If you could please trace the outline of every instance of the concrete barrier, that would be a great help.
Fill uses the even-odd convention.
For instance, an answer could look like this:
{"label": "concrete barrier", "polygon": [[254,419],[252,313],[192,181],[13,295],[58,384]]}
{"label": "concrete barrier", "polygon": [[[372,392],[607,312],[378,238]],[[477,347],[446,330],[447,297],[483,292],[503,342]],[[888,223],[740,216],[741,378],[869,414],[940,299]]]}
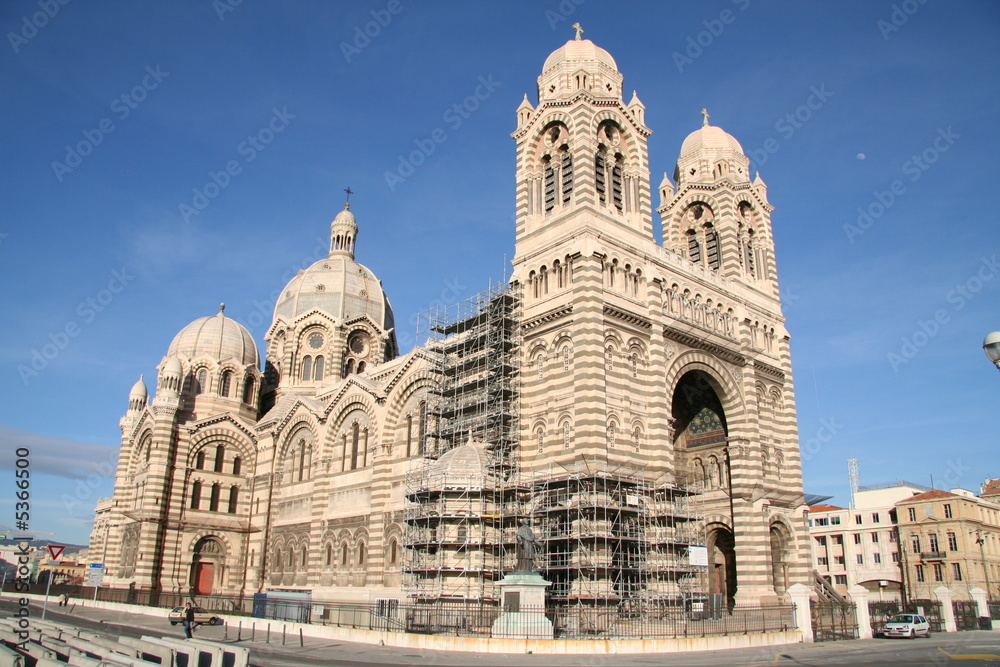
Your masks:
{"label": "concrete barrier", "polygon": [[221,644],[198,639],[185,640],[196,645],[201,645],[217,647],[222,652],[221,662],[215,663],[224,667],[249,667],[250,654],[249,649],[244,647],[225,644]]}
{"label": "concrete barrier", "polygon": [[21,654],[14,650],[0,645],[0,667],[24,667],[24,658]]}
{"label": "concrete barrier", "polygon": [[174,650],[175,654],[175,664],[178,667],[205,667],[200,664],[200,658],[201,652],[200,648],[192,644],[149,636],[144,635],[141,639],[145,642],[156,645],[168,647]]}
{"label": "concrete barrier", "polygon": [[137,657],[149,661],[159,661],[158,664],[164,665],[172,667],[175,663],[176,652],[173,648],[149,643],[136,638],[122,636],[118,641],[122,644],[134,648],[137,652]]}

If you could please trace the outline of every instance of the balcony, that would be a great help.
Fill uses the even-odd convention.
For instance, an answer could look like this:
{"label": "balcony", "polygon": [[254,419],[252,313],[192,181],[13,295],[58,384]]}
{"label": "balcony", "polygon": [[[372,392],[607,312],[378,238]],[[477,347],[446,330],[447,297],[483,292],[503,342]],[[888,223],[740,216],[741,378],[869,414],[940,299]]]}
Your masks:
{"label": "balcony", "polygon": [[926,561],[937,561],[944,560],[946,556],[945,552],[937,551],[933,551],[929,552],[923,552],[920,554],[921,560]]}

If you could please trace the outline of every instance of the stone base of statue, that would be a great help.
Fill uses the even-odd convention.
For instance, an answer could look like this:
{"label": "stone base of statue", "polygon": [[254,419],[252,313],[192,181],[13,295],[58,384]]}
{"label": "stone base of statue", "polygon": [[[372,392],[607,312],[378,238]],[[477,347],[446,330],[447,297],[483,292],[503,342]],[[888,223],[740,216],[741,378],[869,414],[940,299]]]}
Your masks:
{"label": "stone base of statue", "polygon": [[545,615],[545,589],[552,584],[536,573],[524,571],[509,572],[499,583],[502,613],[494,622],[492,628],[492,637],[497,638],[538,639],[553,639],[553,624]]}

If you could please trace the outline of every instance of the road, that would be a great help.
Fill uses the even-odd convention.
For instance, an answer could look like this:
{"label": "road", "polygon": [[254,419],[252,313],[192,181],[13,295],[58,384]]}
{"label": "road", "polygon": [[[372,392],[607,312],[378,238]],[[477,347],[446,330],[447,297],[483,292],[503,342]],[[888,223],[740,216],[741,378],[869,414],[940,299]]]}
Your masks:
{"label": "road", "polygon": [[[283,647],[279,622],[273,622],[269,644],[265,639],[263,625],[258,619],[257,630],[251,642],[249,630],[243,628],[240,645],[250,648],[254,667],[369,666],[377,667],[434,665],[444,667],[537,667],[553,667],[679,665],[697,667],[843,667],[858,665],[882,665],[900,667],[1000,667],[1000,631],[981,631],[941,634],[913,640],[887,639],[790,645],[693,653],[605,655],[560,655],[482,654],[407,649],[307,638],[300,647],[298,636],[286,636]],[[164,618],[80,607],[60,608],[53,604],[48,607],[47,619],[114,636],[139,637],[143,635],[183,637],[182,628],[170,626]],[[196,634],[202,639],[235,642],[237,631],[235,627],[201,626]],[[9,597],[0,600],[0,615],[9,616],[15,607]],[[32,618],[40,618],[41,608],[32,605]]]}

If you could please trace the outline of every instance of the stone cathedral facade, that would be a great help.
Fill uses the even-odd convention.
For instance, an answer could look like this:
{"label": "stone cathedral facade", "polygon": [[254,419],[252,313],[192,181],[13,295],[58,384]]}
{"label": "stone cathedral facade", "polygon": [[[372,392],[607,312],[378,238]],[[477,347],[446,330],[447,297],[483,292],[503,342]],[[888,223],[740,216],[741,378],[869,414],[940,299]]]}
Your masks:
{"label": "stone cathedral facade", "polygon": [[[508,452],[530,501],[519,510],[544,531],[545,520],[535,516],[555,506],[531,505],[530,492],[550,476],[585,470],[596,479],[624,472],[643,489],[680,484],[697,495],[697,530],[708,552],[708,566],[678,568],[696,587],[738,602],[777,601],[791,584],[811,580],[788,336],[781,311],[767,190],[736,139],[708,121],[684,138],[673,174],[651,189],[643,104],[635,94],[625,103],[622,77],[611,54],[578,35],[547,57],[538,80],[537,105],[525,98],[516,111],[516,245],[511,286],[518,296],[516,442]],[[276,589],[309,591],[314,601],[356,601],[408,597],[407,577],[419,576],[406,558],[416,547],[407,534],[408,475],[422,466],[462,465],[465,488],[497,476],[469,474],[469,466],[488,466],[490,443],[470,443],[449,453],[428,445],[441,380],[431,345],[399,355],[390,303],[374,273],[354,259],[360,226],[347,207],[331,223],[329,255],[293,277],[277,301],[263,361],[249,332],[222,312],[195,320],[176,335],[159,365],[154,399],[140,379],[130,394],[113,497],[99,504],[90,554],[103,555],[110,585],[193,595],[248,594]],[[653,238],[653,197],[662,223],[662,239]],[[466,540],[459,548],[465,554],[487,548]],[[630,495],[627,504],[639,508],[652,499]],[[619,579],[631,565],[614,554]],[[586,575],[596,582],[605,576],[599,563]],[[563,589],[569,597],[584,589],[569,580]]]}

